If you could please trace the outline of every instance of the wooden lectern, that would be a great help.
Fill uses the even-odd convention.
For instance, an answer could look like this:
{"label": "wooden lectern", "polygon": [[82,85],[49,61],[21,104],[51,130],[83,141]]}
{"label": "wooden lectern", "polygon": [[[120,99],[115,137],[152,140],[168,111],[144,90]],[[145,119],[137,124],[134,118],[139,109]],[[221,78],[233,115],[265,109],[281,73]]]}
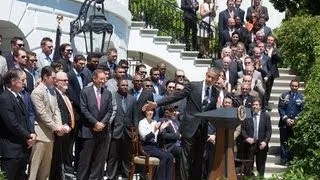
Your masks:
{"label": "wooden lectern", "polygon": [[195,115],[199,117],[203,120],[206,120],[212,123],[216,128],[216,149],[214,162],[212,170],[210,171],[209,178],[211,180],[224,179],[226,178],[230,180],[236,180],[237,178],[236,174],[233,154],[234,142],[234,131],[237,126],[246,118],[251,118],[251,110],[242,106],[238,108],[222,108],[197,114]]}

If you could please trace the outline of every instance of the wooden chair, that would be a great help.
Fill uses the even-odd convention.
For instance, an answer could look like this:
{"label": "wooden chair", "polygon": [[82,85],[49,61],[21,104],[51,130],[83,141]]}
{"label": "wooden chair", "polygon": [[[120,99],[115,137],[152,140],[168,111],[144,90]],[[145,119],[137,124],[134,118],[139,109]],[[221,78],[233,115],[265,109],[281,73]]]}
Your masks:
{"label": "wooden chair", "polygon": [[147,180],[151,180],[153,179],[154,171],[155,167],[159,166],[160,162],[159,158],[153,157],[143,151],[142,145],[140,139],[139,141],[139,136],[137,132],[137,128],[133,127],[131,128],[132,140],[132,153],[131,164],[130,175],[129,179],[132,180],[134,175],[135,169],[137,164],[139,165],[143,165],[145,166],[146,178]]}
{"label": "wooden chair", "polygon": [[238,162],[240,165],[240,170],[241,171],[237,172],[237,179],[239,180],[243,180],[245,176],[245,173],[247,172],[245,172],[248,167],[249,169],[253,161],[249,159],[240,159],[234,158],[235,162]]}

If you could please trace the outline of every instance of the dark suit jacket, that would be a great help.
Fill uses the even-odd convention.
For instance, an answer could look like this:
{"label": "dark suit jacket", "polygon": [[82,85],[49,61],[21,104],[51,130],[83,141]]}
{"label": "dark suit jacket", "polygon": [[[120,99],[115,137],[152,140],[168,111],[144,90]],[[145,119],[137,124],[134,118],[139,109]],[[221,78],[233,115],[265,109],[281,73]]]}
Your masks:
{"label": "dark suit jacket", "polygon": [[35,111],[34,106],[31,100],[30,93],[29,93],[25,90],[24,89],[21,93],[22,99],[23,100],[25,105],[26,105],[27,112],[28,114],[28,118],[31,124],[30,124],[32,129],[34,129],[34,124],[36,116],[36,112]]}
{"label": "dark suit jacket", "polygon": [[134,127],[132,126],[138,127],[138,124],[134,124],[134,118],[136,111],[136,101],[134,97],[132,95],[128,94],[126,98],[126,109],[124,110],[122,106],[122,97],[117,91],[114,96],[117,102],[117,108],[116,115],[114,121],[114,126],[112,134],[112,138],[118,139],[122,137],[124,132],[130,137],[131,137],[131,131],[130,127]]}
{"label": "dark suit jacket", "polygon": [[71,116],[67,106],[65,102],[63,97],[57,89],[55,87],[55,91],[57,96],[57,101],[60,111],[61,116],[62,124],[67,124],[70,128],[71,126]]}
{"label": "dark suit jacket", "polygon": [[280,52],[277,48],[275,51],[275,55],[274,53],[271,57],[271,65],[272,63],[271,70],[271,75],[275,78],[279,77],[279,72],[277,64],[281,62],[281,59]]}
{"label": "dark suit jacket", "polygon": [[26,90],[30,93],[33,91],[35,82],[34,83],[33,75],[28,72],[24,70],[25,74],[26,72],[27,80],[26,78],[27,82]]}
{"label": "dark suit jacket", "polygon": [[[267,149],[268,151],[268,144],[271,138],[272,130],[270,116],[266,113],[261,111],[260,113],[260,117],[258,135],[258,143],[262,142],[263,141],[267,143],[266,151]],[[253,119],[254,118],[246,118],[242,124],[241,127],[241,135],[243,136],[244,140],[250,137],[253,138],[254,133],[254,129],[253,124],[254,126]]]}
{"label": "dark suit jacket", "polygon": [[243,105],[247,108],[251,108],[252,107],[252,103],[253,97],[250,95],[247,96],[246,102],[247,103],[243,104],[244,100],[244,97],[242,95],[238,95],[237,97],[236,95],[236,100],[237,98],[240,103],[240,105]]}
{"label": "dark suit jacket", "polygon": [[72,65],[71,61],[70,61],[67,59],[60,58],[60,59],[56,61],[62,64],[62,66],[63,72],[67,72],[66,73],[70,71],[71,69],[72,71]]}
{"label": "dark suit jacket", "polygon": [[[197,19],[196,15],[196,11],[198,11],[199,7],[195,9],[192,7],[192,1],[190,0],[181,0],[181,9],[184,11],[183,16],[184,19],[195,19],[195,20]],[[199,1],[195,0],[193,1],[197,2]]]}
{"label": "dark suit jacket", "polygon": [[24,157],[24,158],[28,157],[28,152],[26,140],[30,139],[30,133],[35,133],[31,126],[31,124],[28,118],[27,110],[24,104],[19,102],[15,96],[8,90],[5,90],[0,96],[0,152],[2,157],[9,158],[20,158]]}
{"label": "dark suit jacket", "polygon": [[[80,113],[80,96],[81,88],[78,81],[77,76],[73,70],[72,68],[67,74],[69,82],[67,92],[67,94],[73,106],[74,110],[78,113]],[[85,87],[88,83],[88,81],[85,76],[82,76],[83,87]]]}
{"label": "dark suit jacket", "polygon": [[[79,137],[84,138],[93,138],[97,136],[107,136],[107,132],[110,128],[110,122],[109,122],[112,115],[113,110],[112,101],[112,95],[110,91],[104,88],[101,89],[101,101],[100,112],[97,106],[96,96],[94,91],[93,86],[91,86],[84,87],[80,94],[81,112],[83,116],[80,121],[79,130],[79,134],[78,132]],[[92,131],[94,127],[97,122],[105,123],[105,127],[103,131],[99,132]]]}
{"label": "dark suit jacket", "polygon": [[270,57],[266,56],[268,55],[262,54],[263,58],[262,56],[262,67],[257,71],[260,71],[263,78],[264,77],[270,77],[272,74],[272,63]]}
{"label": "dark suit jacket", "polygon": [[[138,127],[139,121],[146,117],[142,111],[142,107],[148,102],[146,101],[154,101],[153,95],[151,91],[143,90],[142,91],[139,97],[139,98],[136,102],[136,111],[134,119],[136,127]],[[134,91],[132,88],[128,93],[132,95],[134,95]]]}
{"label": "dark suit jacket", "polygon": [[[222,71],[223,69],[223,61],[222,59],[218,59],[214,61],[214,67],[215,67]],[[229,69],[235,72],[238,72],[238,66],[237,62],[236,62],[232,60],[229,66]]]}
{"label": "dark suit jacket", "polygon": [[245,11],[240,8],[236,9],[238,8],[235,8],[236,15],[237,13],[240,18],[243,24],[244,24],[244,21]]}
{"label": "dark suit jacket", "polygon": [[[228,20],[230,17],[229,11],[227,9],[225,10],[220,12],[219,15],[219,24],[218,24],[220,35],[224,30],[228,29]],[[238,16],[237,11],[234,11],[234,16]]]}
{"label": "dark suit jacket", "polygon": [[[261,11],[260,15],[263,14],[264,14],[266,22],[267,21],[269,20],[268,12],[268,9],[266,7],[262,6],[261,7]],[[249,21],[250,15],[253,14],[251,13],[255,11],[253,6],[249,7],[248,7],[246,16],[246,20]]]}
{"label": "dark suit jacket", "polygon": [[219,41],[219,46],[220,50],[224,49],[222,48],[226,46],[226,43],[231,41],[231,37],[228,29],[226,29],[222,31]]}
{"label": "dark suit jacket", "polygon": [[184,116],[185,118],[181,123],[181,131],[180,131],[183,137],[190,138],[193,136],[201,123],[201,122],[200,118],[196,117],[195,114],[202,112],[211,110],[216,109],[217,96],[218,96],[216,88],[212,87],[211,97],[210,102],[203,109],[202,105],[202,93],[203,81],[198,81],[200,82],[191,82],[190,84],[186,85],[184,89],[183,90],[179,92],[157,101],[157,105],[160,106],[168,105],[172,103],[176,102],[184,98],[187,98],[185,114]]}
{"label": "dark suit jacket", "polygon": [[8,70],[9,70],[14,67],[15,67],[14,58],[11,52],[11,50],[9,53],[5,55],[6,60],[7,64],[7,66]]}
{"label": "dark suit jacket", "polygon": [[[158,136],[158,138],[164,142],[164,147],[170,152],[173,148],[176,143],[180,138],[180,134],[179,130],[180,126],[180,122],[176,120],[173,120],[173,121],[177,126],[177,134],[174,130],[174,126],[173,128],[172,124],[168,125]],[[163,118],[158,121],[162,123],[168,120],[165,118]]]}

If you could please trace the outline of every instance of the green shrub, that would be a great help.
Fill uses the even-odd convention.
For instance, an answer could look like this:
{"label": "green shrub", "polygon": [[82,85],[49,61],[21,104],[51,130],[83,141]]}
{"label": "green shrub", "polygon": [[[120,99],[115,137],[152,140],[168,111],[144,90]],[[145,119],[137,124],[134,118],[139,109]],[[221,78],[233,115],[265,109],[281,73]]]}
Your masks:
{"label": "green shrub", "polygon": [[285,173],[278,175],[274,175],[269,179],[272,180],[314,180],[318,179],[314,176],[305,174],[305,173],[301,168],[299,169],[291,169],[289,170]]}
{"label": "green shrub", "polygon": [[280,47],[283,61],[282,64],[283,67],[289,67],[297,71],[298,75],[302,77],[302,80],[307,80],[310,74],[310,70],[314,63],[316,58],[319,54],[320,36],[320,21],[319,17],[302,16],[300,17],[295,17],[289,20],[282,23],[280,27],[276,29],[274,33],[278,40],[278,47]]}
{"label": "green shrub", "polygon": [[[320,59],[318,55],[312,68],[308,71],[310,74],[309,78],[306,84],[305,95],[305,106],[304,110],[300,115],[298,120],[294,128],[295,137],[289,140],[289,144],[290,148],[294,155],[294,159],[291,163],[290,170],[278,177],[282,179],[320,179],[320,113]],[[320,52],[318,48],[315,52]]]}

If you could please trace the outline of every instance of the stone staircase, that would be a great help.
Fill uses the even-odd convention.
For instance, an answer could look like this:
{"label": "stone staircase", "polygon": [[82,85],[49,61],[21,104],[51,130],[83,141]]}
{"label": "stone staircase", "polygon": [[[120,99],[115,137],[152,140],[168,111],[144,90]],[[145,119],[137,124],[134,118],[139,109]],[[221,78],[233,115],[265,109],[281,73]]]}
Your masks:
{"label": "stone staircase", "polygon": [[[294,75],[290,75],[290,69],[286,68],[280,68],[279,70],[280,74],[279,78],[275,79],[270,98],[269,104],[272,109],[273,110],[268,113],[271,117],[272,129],[272,136],[269,145],[269,150],[267,158],[266,168],[265,173],[265,177],[268,178],[272,176],[273,175],[271,174],[284,172],[286,170],[286,166],[282,166],[278,164],[280,164],[280,137],[278,125],[280,117],[278,111],[277,106],[278,108],[278,101],[280,96],[283,92],[291,90],[290,89],[289,84],[292,79],[297,79],[298,77]],[[304,84],[305,83],[301,82],[301,86],[299,90],[299,92],[303,93],[304,91]]]}
{"label": "stone staircase", "polygon": [[199,51],[185,51],[185,44],[177,43],[171,43],[172,37],[168,36],[158,36],[159,29],[146,28],[144,22],[138,21],[132,21],[129,34],[130,37],[128,47],[128,59],[139,59],[139,52],[144,53],[143,57],[143,61],[150,66],[156,65],[160,61],[164,61],[167,65],[167,73],[173,72],[177,69],[184,69],[187,77],[191,80],[201,80],[207,69],[210,65],[212,60],[210,59],[201,59],[197,58]]}

